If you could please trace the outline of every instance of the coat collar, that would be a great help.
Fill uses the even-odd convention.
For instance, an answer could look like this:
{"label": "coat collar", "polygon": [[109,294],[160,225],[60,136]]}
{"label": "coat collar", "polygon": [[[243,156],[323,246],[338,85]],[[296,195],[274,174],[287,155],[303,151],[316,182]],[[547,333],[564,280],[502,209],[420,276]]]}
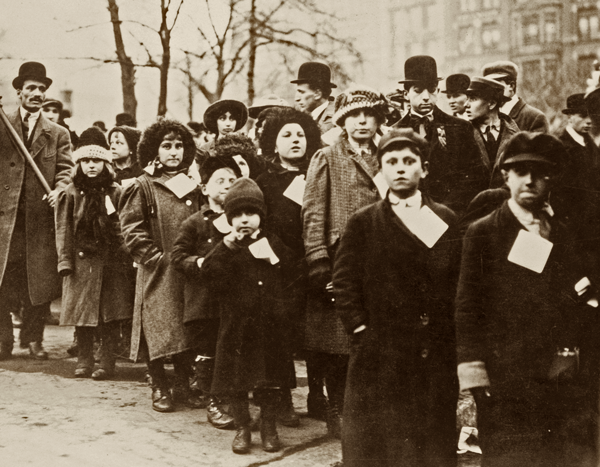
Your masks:
{"label": "coat collar", "polygon": [[[342,138],[339,143],[343,152],[348,155],[348,157],[358,164],[369,176],[371,178],[376,177],[377,169],[373,168],[362,155],[359,155],[346,138]],[[374,153],[371,157],[375,157]]]}
{"label": "coat collar", "polygon": [[509,112],[509,116],[514,119],[515,118],[519,115],[523,108],[525,107],[526,103],[519,97],[517,102]]}
{"label": "coat collar", "polygon": [[[51,122],[44,116],[42,111],[39,117],[35,127],[30,148],[30,154],[34,159],[46,145],[52,132]],[[9,115],[8,114],[8,119],[15,130],[20,137],[22,141],[25,141],[22,129],[20,110],[18,109]]]}

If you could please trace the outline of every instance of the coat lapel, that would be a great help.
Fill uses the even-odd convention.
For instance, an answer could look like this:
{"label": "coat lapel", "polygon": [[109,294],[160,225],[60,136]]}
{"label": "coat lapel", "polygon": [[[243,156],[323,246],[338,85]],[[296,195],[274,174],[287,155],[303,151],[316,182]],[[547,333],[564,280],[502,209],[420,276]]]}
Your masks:
{"label": "coat lapel", "polygon": [[485,146],[485,143],[481,134],[479,130],[473,127],[474,138],[480,154],[482,162],[490,173],[492,168],[491,166],[491,162]]}
{"label": "coat lapel", "polygon": [[519,96],[517,104],[513,107],[509,113],[509,116],[513,119],[514,119],[518,116],[525,105],[525,103]]}
{"label": "coat lapel", "polygon": [[7,116],[8,119],[11,124],[18,134],[22,141],[24,141],[22,129],[22,124],[19,109],[16,110],[16,111]]}
{"label": "coat lapel", "polygon": [[34,159],[37,157],[47,144],[51,134],[51,129],[49,121],[44,117],[43,112],[39,118],[35,127],[30,148],[30,153]]}
{"label": "coat lapel", "polygon": [[377,174],[377,170],[369,165],[369,164],[362,155],[359,155],[346,139],[343,139],[343,144],[347,145],[346,152],[349,156],[359,167],[363,169],[366,174],[372,179]]}

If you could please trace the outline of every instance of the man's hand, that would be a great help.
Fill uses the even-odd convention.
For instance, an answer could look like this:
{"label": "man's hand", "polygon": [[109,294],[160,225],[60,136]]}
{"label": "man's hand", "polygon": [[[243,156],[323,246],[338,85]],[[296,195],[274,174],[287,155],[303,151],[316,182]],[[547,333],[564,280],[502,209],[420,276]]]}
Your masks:
{"label": "man's hand", "polygon": [[[309,285],[316,291],[324,293],[326,291],[332,280],[332,276],[331,263],[329,258],[322,258],[309,267]],[[331,283],[331,290],[333,288]]]}
{"label": "man's hand", "polygon": [[46,199],[51,207],[55,208],[58,197],[58,194],[60,190],[56,189],[53,189],[46,197]]}

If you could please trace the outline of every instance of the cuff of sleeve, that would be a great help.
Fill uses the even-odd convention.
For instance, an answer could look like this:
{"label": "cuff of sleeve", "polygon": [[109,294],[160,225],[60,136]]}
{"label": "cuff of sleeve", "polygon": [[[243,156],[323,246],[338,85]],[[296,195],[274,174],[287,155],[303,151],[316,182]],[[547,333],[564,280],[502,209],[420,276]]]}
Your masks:
{"label": "cuff of sleeve", "polygon": [[57,271],[59,272],[59,273],[64,270],[71,270],[73,269],[72,265],[70,261],[62,261],[58,263]]}
{"label": "cuff of sleeve", "polygon": [[314,251],[309,254],[307,254],[306,259],[308,266],[310,267],[314,264],[324,260],[328,260],[330,259],[326,248],[322,248]]}
{"label": "cuff of sleeve", "polygon": [[490,383],[484,361],[475,361],[473,362],[466,362],[458,365],[458,375],[460,386],[460,390],[465,390],[477,387],[483,387],[490,386]]}
{"label": "cuff of sleeve", "polygon": [[365,330],[366,329],[366,325],[363,324],[354,329],[353,333],[356,334],[361,332]]}

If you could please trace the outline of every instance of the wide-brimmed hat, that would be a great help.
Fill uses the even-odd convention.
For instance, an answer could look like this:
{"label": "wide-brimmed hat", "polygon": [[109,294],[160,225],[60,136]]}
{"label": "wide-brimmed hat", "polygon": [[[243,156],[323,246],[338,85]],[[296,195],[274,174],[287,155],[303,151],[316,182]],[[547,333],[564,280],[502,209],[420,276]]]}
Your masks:
{"label": "wide-brimmed hat", "polygon": [[507,165],[524,162],[534,162],[554,166],[559,166],[564,159],[565,155],[565,148],[558,138],[548,134],[533,132],[527,132],[523,131],[515,134],[509,141],[501,157],[498,165],[504,169]]}
{"label": "wide-brimmed hat", "polygon": [[333,118],[335,124],[343,128],[345,117],[351,112],[358,109],[373,109],[380,110],[384,116],[387,111],[387,101],[384,95],[375,90],[363,85],[357,85],[350,88],[336,97],[335,102],[335,112]]}
{"label": "wide-brimmed hat", "polygon": [[511,99],[504,96],[505,85],[487,77],[472,77],[470,83],[470,84],[466,92],[467,95],[473,95],[485,98],[490,98],[498,101],[501,104]]}
{"label": "wide-brimmed hat", "polygon": [[399,83],[410,84],[419,82],[437,84],[442,78],[438,77],[436,60],[433,57],[425,55],[417,55],[407,59],[404,65],[404,80],[399,81]]}
{"label": "wide-brimmed hat", "polygon": [[25,80],[29,79],[39,81],[45,84],[48,89],[52,83],[52,80],[46,76],[46,69],[44,65],[38,62],[26,62],[21,65],[19,69],[19,73],[17,77],[13,79],[12,84],[14,89],[21,89]]}
{"label": "wide-brimmed hat", "polygon": [[482,72],[483,76],[495,80],[508,78],[511,81],[517,82],[518,70],[517,66],[514,62],[508,61],[497,61],[491,63],[485,64],[482,68]]}
{"label": "wide-brimmed hat", "polygon": [[457,74],[449,75],[445,81],[446,89],[440,92],[447,93],[456,93],[465,94],[467,89],[470,84],[470,79],[468,75],[459,73]]}
{"label": "wide-brimmed hat", "polygon": [[584,97],[586,95],[583,93],[576,93],[568,96],[567,101],[567,107],[561,111],[564,115],[581,114],[587,114],[588,112]]}
{"label": "wide-brimmed hat", "polygon": [[211,104],[206,110],[203,117],[204,124],[209,131],[215,134],[219,134],[217,125],[217,121],[219,117],[227,112],[231,113],[236,122],[235,132],[241,129],[246,124],[248,117],[248,110],[244,104],[241,101],[229,99],[224,99]]}
{"label": "wide-brimmed hat", "polygon": [[298,76],[296,80],[292,80],[291,83],[297,84],[310,83],[314,83],[326,86],[330,88],[337,88],[336,84],[331,82],[331,71],[328,65],[318,62],[305,62],[300,67],[298,71]]}
{"label": "wide-brimmed hat", "polygon": [[281,98],[274,94],[270,94],[259,98],[255,102],[248,110],[249,116],[254,119],[257,119],[260,113],[264,110],[268,108],[277,107],[290,107],[289,103],[285,100]]}

